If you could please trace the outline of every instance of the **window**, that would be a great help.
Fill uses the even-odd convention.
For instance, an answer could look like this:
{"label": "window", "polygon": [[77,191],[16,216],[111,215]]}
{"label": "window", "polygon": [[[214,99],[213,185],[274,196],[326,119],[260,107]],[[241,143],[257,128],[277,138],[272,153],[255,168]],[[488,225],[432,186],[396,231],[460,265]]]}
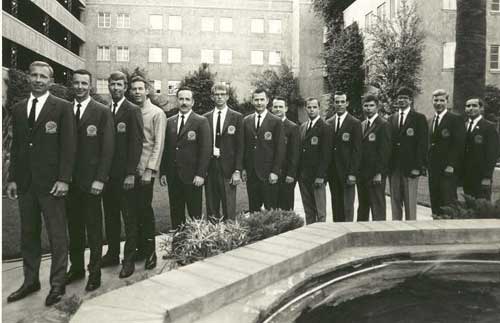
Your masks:
{"label": "window", "polygon": [[251,32],[254,33],[264,33],[264,19],[251,19]]}
{"label": "window", "polygon": [[372,17],[373,13],[370,11],[369,13],[365,15],[365,29],[368,30],[370,29],[372,22]]}
{"label": "window", "polygon": [[279,51],[270,51],[269,54],[269,65],[281,65],[281,52]]}
{"label": "window", "polygon": [[490,69],[493,70],[500,70],[500,61],[499,57],[500,45],[491,45],[490,48]]}
{"label": "window", "polygon": [[212,64],[214,63],[214,50],[206,49],[201,49],[201,63],[205,63]]}
{"label": "window", "polygon": [[201,22],[201,31],[209,32],[213,32],[214,30],[214,18],[212,17],[202,17]]}
{"label": "window", "polygon": [[162,84],[161,80],[154,80],[153,83],[153,87],[156,94],[161,94]]}
{"label": "window", "polygon": [[111,14],[108,12],[99,12],[98,15],[98,28],[110,28],[111,24]]}
{"label": "window", "polygon": [[98,46],[97,49],[97,61],[110,61],[110,47],[108,46]]}
{"label": "window", "polygon": [[443,69],[452,69],[454,68],[455,60],[455,53],[456,43],[454,42],[448,42],[443,44]]}
{"label": "window", "polygon": [[228,65],[232,64],[232,50],[220,50],[219,53],[219,63],[221,64]]}
{"label": "window", "polygon": [[149,62],[153,63],[157,63],[162,62],[162,48],[149,48]]}
{"label": "window", "polygon": [[232,18],[225,17],[221,17],[220,20],[220,32],[232,32]]}
{"label": "window", "polygon": [[282,32],[282,24],[281,20],[276,19],[272,19],[270,20],[269,21],[269,33],[276,34],[281,34]]}
{"label": "window", "polygon": [[129,50],[128,46],[118,46],[116,50],[116,60],[119,62],[125,62],[129,61]]}
{"label": "window", "polygon": [[323,42],[324,44],[328,42],[328,28],[329,27],[325,26],[323,28]]}
{"label": "window", "polygon": [[125,13],[119,13],[117,16],[117,20],[116,27],[119,28],[130,28],[130,15]]}
{"label": "window", "polygon": [[385,20],[386,16],[386,4],[385,2],[378,6],[377,9],[377,15],[378,19]]}
{"label": "window", "polygon": [[396,0],[390,0],[390,18],[394,18],[396,14]]}
{"label": "window", "polygon": [[163,16],[161,15],[150,15],[149,18],[149,28],[153,30],[161,30],[163,27]]}
{"label": "window", "polygon": [[182,17],[180,16],[169,16],[168,27],[169,30],[182,30]]}
{"label": "window", "polygon": [[500,12],[500,0],[492,0],[491,5],[491,11],[498,12]]}
{"label": "window", "polygon": [[443,9],[452,10],[456,10],[456,0],[443,0]]}
{"label": "window", "polygon": [[250,61],[251,65],[263,65],[264,57],[263,59],[264,53],[265,52],[258,50],[253,50],[255,51],[251,51],[251,57]]}
{"label": "window", "polygon": [[170,63],[181,63],[181,48],[168,48],[168,53],[167,62]]}
{"label": "window", "polygon": [[107,94],[108,92],[108,81],[105,79],[97,79],[96,86],[96,92],[99,94]]}
{"label": "window", "polygon": [[167,95],[176,95],[178,89],[181,82],[182,81],[168,81],[168,84]]}

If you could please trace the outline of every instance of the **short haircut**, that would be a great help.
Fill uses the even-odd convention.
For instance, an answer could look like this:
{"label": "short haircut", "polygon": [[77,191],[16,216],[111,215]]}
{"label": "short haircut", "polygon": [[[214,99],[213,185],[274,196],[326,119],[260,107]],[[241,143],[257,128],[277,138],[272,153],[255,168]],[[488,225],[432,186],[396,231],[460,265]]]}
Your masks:
{"label": "short haircut", "polygon": [[108,83],[109,83],[113,80],[116,81],[123,80],[125,85],[127,85],[127,77],[124,72],[118,71],[116,71],[111,73],[108,79]]}
{"label": "short haircut", "polygon": [[131,85],[136,82],[143,82],[144,84],[146,89],[150,88],[149,87],[149,82],[143,77],[139,75],[137,75],[132,77],[130,83]]}
{"label": "short haircut", "polygon": [[368,94],[364,96],[362,101],[363,103],[364,105],[364,103],[373,101],[377,104],[379,103],[379,99],[378,96],[377,96],[373,94]]}
{"label": "short haircut", "polygon": [[78,69],[73,72],[73,75],[77,74],[82,75],[88,75],[89,77],[90,84],[92,84],[92,74],[88,71],[84,69]]}
{"label": "short haircut", "polygon": [[275,100],[280,100],[284,102],[285,104],[285,106],[287,106],[287,102],[285,98],[282,96],[277,96],[273,98],[273,102]]}
{"label": "short haircut", "polygon": [[46,67],[49,71],[49,75],[52,79],[54,75],[54,71],[52,67],[47,63],[43,61],[34,61],[30,64],[29,68],[30,72],[32,68],[36,66],[41,67]]}
{"label": "short haircut", "polygon": [[400,87],[397,91],[396,96],[405,95],[411,98],[413,98],[414,94],[412,90],[410,88],[406,87]]}
{"label": "short haircut", "polygon": [[260,88],[255,89],[252,95],[252,99],[255,94],[265,93],[266,97],[269,98],[269,94],[267,90],[262,87],[258,87]]}
{"label": "short haircut", "polygon": [[186,86],[181,86],[183,87],[180,87],[176,93],[177,98],[179,94],[182,91],[190,91],[192,94],[194,100],[194,92],[191,88]]}
{"label": "short haircut", "polygon": [[484,102],[481,98],[477,97],[469,97],[465,102],[469,101],[470,100],[474,100],[474,99],[478,100],[479,105],[482,109],[484,106]]}
{"label": "short haircut", "polygon": [[343,94],[346,98],[346,101],[350,101],[349,100],[347,93],[346,93],[342,91],[335,91],[334,93],[334,97],[337,96],[343,96]]}
{"label": "short haircut", "polygon": [[227,95],[228,93],[229,95],[229,88],[225,83],[219,82],[213,85],[211,89],[211,94],[214,94],[217,90],[221,91],[225,91]]}
{"label": "short haircut", "polygon": [[436,90],[432,93],[432,97],[441,96],[445,96],[448,101],[449,96],[448,92],[446,90],[442,89],[438,89]]}
{"label": "short haircut", "polygon": [[306,97],[305,103],[306,101],[306,105],[307,107],[307,103],[315,100],[316,102],[317,100],[318,106],[319,107],[321,107],[320,101],[315,97],[308,97],[307,99]]}

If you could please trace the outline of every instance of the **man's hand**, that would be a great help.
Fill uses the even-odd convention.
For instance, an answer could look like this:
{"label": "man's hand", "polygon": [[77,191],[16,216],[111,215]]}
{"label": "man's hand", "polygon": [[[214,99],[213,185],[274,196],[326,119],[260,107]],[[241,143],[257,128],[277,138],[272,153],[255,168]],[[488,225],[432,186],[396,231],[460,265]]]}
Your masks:
{"label": "man's hand", "polygon": [[123,189],[126,190],[130,190],[134,188],[135,184],[135,176],[133,175],[128,175],[125,179],[123,183]]}
{"label": "man's hand", "polygon": [[162,186],[166,186],[167,184],[167,179],[166,175],[162,175],[160,178],[160,185]]}
{"label": "man's hand", "polygon": [[199,187],[203,185],[204,183],[204,178],[199,176],[195,176],[193,182],[193,184],[197,187]]}
{"label": "man's hand", "polygon": [[347,185],[355,185],[356,183],[356,176],[352,175],[348,175],[347,178]]}
{"label": "man's hand", "polygon": [[242,181],[245,182],[247,181],[247,174],[246,170],[242,170],[241,177],[242,177]]}
{"label": "man's hand", "polygon": [[315,188],[319,188],[323,186],[324,184],[324,179],[322,178],[316,178],[314,182],[314,184]]}
{"label": "man's hand", "polygon": [[235,186],[241,183],[241,178],[240,173],[239,171],[235,171],[232,175],[232,177],[230,181],[230,185],[231,184]]}
{"label": "man's hand", "polygon": [[416,177],[420,176],[420,171],[416,169],[412,169],[414,170],[410,170],[412,171],[410,172],[412,177]]}
{"label": "man's hand", "polygon": [[149,185],[151,183],[152,175],[152,170],[150,169],[146,169],[143,174],[141,178],[141,181],[142,185]]}
{"label": "man's hand", "polygon": [[9,182],[7,186],[7,195],[9,199],[14,200],[18,198],[17,191],[17,184],[14,182]]}
{"label": "man's hand", "polygon": [[490,187],[492,183],[491,181],[492,180],[488,178],[484,178],[483,180],[482,178],[481,185],[486,187]]}
{"label": "man's hand", "polygon": [[445,173],[450,175],[454,173],[454,168],[451,166],[447,166],[444,171]]}
{"label": "man's hand", "polygon": [[295,179],[294,178],[290,176],[286,176],[285,181],[287,184],[291,184],[294,183]]}
{"label": "man's hand", "polygon": [[56,197],[62,197],[66,195],[68,191],[68,184],[64,182],[60,181],[56,181],[53,186],[50,192],[50,194],[51,194]]}
{"label": "man's hand", "polygon": [[276,184],[278,180],[278,175],[274,174],[275,173],[270,173],[269,176],[269,183],[272,184]]}
{"label": "man's hand", "polygon": [[94,195],[98,195],[102,193],[104,187],[104,183],[99,181],[93,181],[92,185],[91,186],[91,191],[90,193]]}
{"label": "man's hand", "polygon": [[373,184],[377,184],[375,185],[381,184],[382,178],[380,173],[378,174],[376,174],[373,178]]}

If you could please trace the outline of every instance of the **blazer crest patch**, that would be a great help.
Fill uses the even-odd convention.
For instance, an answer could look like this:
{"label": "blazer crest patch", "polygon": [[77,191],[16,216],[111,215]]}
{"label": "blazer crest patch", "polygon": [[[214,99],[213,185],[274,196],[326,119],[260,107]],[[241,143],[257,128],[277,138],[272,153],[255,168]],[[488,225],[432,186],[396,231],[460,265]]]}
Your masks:
{"label": "blazer crest patch", "polygon": [[368,139],[371,143],[372,142],[376,140],[376,135],[375,133],[371,133],[368,135]]}
{"label": "blazer crest patch", "polygon": [[265,132],[264,136],[265,140],[272,140],[272,133],[268,131],[266,132]]}
{"label": "blazer crest patch", "polygon": [[45,125],[45,129],[46,133],[50,134],[54,134],[57,133],[57,123],[53,121],[48,121]]}
{"label": "blazer crest patch", "polygon": [[343,133],[342,135],[342,139],[345,143],[346,142],[350,141],[350,133]]}
{"label": "blazer crest patch", "polygon": [[475,143],[478,144],[482,144],[483,142],[483,136],[481,135],[476,135],[474,138]]}
{"label": "blazer crest patch", "polygon": [[448,129],[443,129],[441,133],[442,137],[446,138],[450,136],[450,133]]}
{"label": "blazer crest patch", "polygon": [[117,124],[117,132],[121,133],[125,133],[126,131],[126,124],[123,122],[121,122]]}
{"label": "blazer crest patch", "polygon": [[408,128],[406,132],[407,136],[414,136],[415,132],[414,134],[414,129],[412,128]]}
{"label": "blazer crest patch", "polygon": [[97,127],[94,125],[89,125],[86,130],[87,130],[87,136],[97,136]]}
{"label": "blazer crest patch", "polygon": [[192,131],[188,131],[187,136],[188,140],[192,141],[195,140],[196,140],[196,132],[191,130]]}
{"label": "blazer crest patch", "polygon": [[317,145],[318,143],[318,138],[317,136],[313,136],[311,139],[311,145]]}
{"label": "blazer crest patch", "polygon": [[235,126],[234,125],[230,125],[229,127],[228,125],[228,134],[230,135],[234,135],[236,130]]}

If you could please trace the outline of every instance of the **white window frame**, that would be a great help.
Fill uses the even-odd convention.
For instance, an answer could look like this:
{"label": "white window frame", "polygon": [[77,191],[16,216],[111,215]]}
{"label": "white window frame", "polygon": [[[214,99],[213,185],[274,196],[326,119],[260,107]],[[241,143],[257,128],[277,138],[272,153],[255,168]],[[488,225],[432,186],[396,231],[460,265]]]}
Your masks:
{"label": "white window frame", "polygon": [[170,81],[167,81],[167,95],[172,96],[176,95],[180,84],[181,84],[181,81],[172,80],[168,80]]}
{"label": "white window frame", "polygon": [[396,15],[397,9],[396,0],[389,0],[389,14],[391,19],[395,17]]}
{"label": "white window frame", "polygon": [[387,16],[387,9],[386,2],[384,2],[378,6],[377,9],[377,15],[378,19],[385,20]]}
{"label": "white window frame", "polygon": [[233,21],[232,17],[221,17],[219,20],[219,30],[220,32],[231,33],[233,32]]}
{"label": "white window frame", "polygon": [[219,50],[219,64],[224,65],[232,65],[232,50],[222,49],[223,50]]}
{"label": "white window frame", "polygon": [[109,93],[108,82],[106,79],[97,79],[96,82],[96,90],[97,94],[107,94]]}
{"label": "white window frame", "polygon": [[182,29],[182,16],[176,15],[170,15],[168,18],[168,30],[177,31],[181,31]]}
{"label": "white window frame", "polygon": [[215,21],[214,17],[208,17],[204,16],[206,17],[201,17],[201,31],[204,32],[213,32],[215,27]]}
{"label": "white window frame", "polygon": [[272,50],[274,51],[269,51],[268,64],[271,66],[280,66],[282,63],[282,52],[278,50]]}
{"label": "white window frame", "polygon": [[456,7],[457,3],[455,2],[458,0],[443,0],[442,3],[442,9],[445,10],[454,10],[458,9]]}
{"label": "white window frame", "polygon": [[159,14],[153,14],[149,15],[149,29],[152,30],[162,30],[163,28],[163,15]]}
{"label": "white window frame", "polygon": [[117,46],[116,49],[116,61],[119,62],[128,62],[129,60],[129,47],[127,46]]}
{"label": "white window frame", "polygon": [[[489,69],[492,71],[496,71],[496,72],[500,71],[500,44],[492,44],[490,45],[489,62]],[[496,67],[493,67],[493,64],[496,63]],[[496,62],[495,60],[494,56],[496,56]]]}
{"label": "white window frame", "polygon": [[99,61],[110,61],[110,46],[106,45],[98,45],[97,48],[97,53],[96,60]]}
{"label": "white window frame", "polygon": [[447,70],[448,69],[454,69],[455,67],[455,58],[456,42],[445,42],[447,43],[443,43],[442,68]]}
{"label": "white window frame", "polygon": [[[500,0],[491,0],[491,4],[490,8],[492,12],[499,13],[500,13]],[[495,7],[497,8],[494,8]]]}
{"label": "white window frame", "polygon": [[151,63],[161,63],[162,61],[162,55],[163,55],[161,47],[150,47],[148,53],[148,62]]}
{"label": "white window frame", "polygon": [[200,63],[203,63],[214,64],[214,50],[210,49],[201,49],[200,54]]}
{"label": "white window frame", "polygon": [[371,11],[365,15],[365,28],[368,32],[369,31],[372,25],[373,16],[373,12]]}
{"label": "white window frame", "polygon": [[328,26],[324,26],[323,29],[323,44],[327,43],[328,41],[328,35],[329,31]]}
{"label": "white window frame", "polygon": [[264,63],[264,51],[262,50],[251,50],[250,55],[250,64],[253,65],[263,65]]}
{"label": "white window frame", "polygon": [[125,29],[131,28],[130,27],[130,14],[126,13],[118,13],[117,16],[116,28]]}
{"label": "white window frame", "polygon": [[282,34],[282,20],[280,19],[269,19],[268,24],[268,29],[270,34]]}
{"label": "white window frame", "polygon": [[265,23],[263,18],[251,18],[251,24],[250,29],[251,33],[255,33],[260,34],[265,32]]}
{"label": "white window frame", "polygon": [[111,26],[111,13],[109,12],[98,12],[98,28],[110,28]]}
{"label": "white window frame", "polygon": [[182,61],[182,49],[180,48],[175,47],[171,47],[167,49],[167,63],[181,63]]}

